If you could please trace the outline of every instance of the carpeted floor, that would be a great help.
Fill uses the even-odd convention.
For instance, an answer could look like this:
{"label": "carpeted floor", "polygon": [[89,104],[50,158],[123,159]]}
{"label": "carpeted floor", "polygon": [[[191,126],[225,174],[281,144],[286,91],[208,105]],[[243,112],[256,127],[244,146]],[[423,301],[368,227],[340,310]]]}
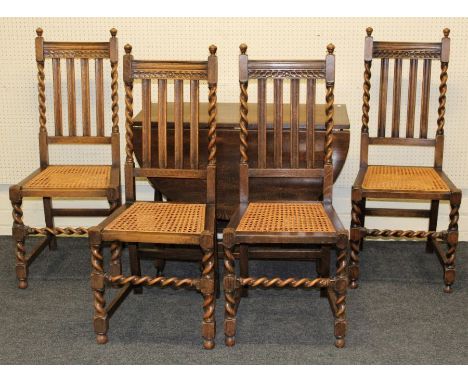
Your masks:
{"label": "carpeted floor", "polygon": [[[0,364],[7,364],[213,364],[414,364],[429,363],[468,364],[468,242],[459,246],[457,265],[457,280],[452,295],[444,294],[441,267],[435,256],[424,252],[424,243],[406,242],[367,242],[362,259],[362,277],[360,289],[348,291],[347,314],[349,326],[345,350],[333,347],[333,319],[327,302],[315,291],[286,291],[264,290],[252,291],[249,298],[242,301],[238,315],[237,345],[233,348],[225,348],[223,336],[223,299],[218,299],[216,313],[218,325],[217,346],[213,351],[202,350],[200,337],[201,297],[196,292],[146,288],[143,295],[130,295],[110,321],[109,344],[102,346],[96,344],[92,324],[92,296],[89,284],[90,267],[87,239],[59,239],[59,251],[45,253],[35,261],[30,270],[28,290],[18,290],[16,285],[11,237],[0,237]],[[314,265],[309,263],[252,262],[252,274],[300,274],[315,276]],[[166,274],[195,274],[198,268],[195,264],[167,263]],[[151,261],[143,264],[147,271],[153,272]]]}

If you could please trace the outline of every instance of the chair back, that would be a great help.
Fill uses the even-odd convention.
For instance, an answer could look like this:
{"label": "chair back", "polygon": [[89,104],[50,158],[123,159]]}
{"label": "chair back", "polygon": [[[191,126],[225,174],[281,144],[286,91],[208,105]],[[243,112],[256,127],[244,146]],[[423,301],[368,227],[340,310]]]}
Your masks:
{"label": "chair back", "polygon": [[[324,60],[298,60],[292,61],[268,60],[250,60],[246,54],[247,46],[243,43],[240,47],[239,66],[240,98],[240,200],[242,204],[248,202],[249,188],[249,178],[323,178],[323,201],[331,202],[333,179],[333,166],[332,159],[335,67],[334,45],[330,44],[326,47],[328,52]],[[325,80],[326,93],[324,98],[326,104],[325,139],[324,152],[315,153],[316,134],[315,127],[317,105],[316,100],[317,80]],[[249,126],[248,114],[250,106],[257,114],[257,153],[251,153],[252,159],[248,154]],[[257,102],[251,107],[248,103],[248,86],[250,80],[257,80]],[[290,84],[290,104],[283,104],[283,89],[285,80]],[[306,105],[299,105],[301,79],[306,82]],[[273,82],[273,104],[267,104],[267,82],[270,78]]]}
{"label": "chair back", "polygon": [[[216,144],[217,66],[216,45],[209,46],[210,55],[206,61],[171,61],[135,60],[131,54],[132,48],[128,43],[125,47],[124,64],[126,131],[126,199],[128,203],[135,200],[135,177],[169,178],[178,179],[196,179],[206,181],[206,203],[215,204]],[[134,155],[133,122],[133,89],[135,80],[141,80],[142,108],[142,158],[140,168],[135,168]],[[199,154],[199,97],[200,81],[206,81],[209,89],[207,148],[208,157],[206,162],[201,162]],[[151,90],[152,80],[157,84],[157,144],[152,144],[151,124],[152,120],[151,111]],[[190,81],[190,107],[189,118],[184,120],[184,99],[183,95],[184,81]],[[168,88],[172,84],[174,91],[174,102],[170,104],[167,101]],[[168,112],[170,106],[173,117],[172,129],[168,129]],[[189,147],[184,147],[184,131],[189,135]],[[188,150],[189,161],[184,161],[185,154]],[[183,129],[188,124],[190,129]]]}

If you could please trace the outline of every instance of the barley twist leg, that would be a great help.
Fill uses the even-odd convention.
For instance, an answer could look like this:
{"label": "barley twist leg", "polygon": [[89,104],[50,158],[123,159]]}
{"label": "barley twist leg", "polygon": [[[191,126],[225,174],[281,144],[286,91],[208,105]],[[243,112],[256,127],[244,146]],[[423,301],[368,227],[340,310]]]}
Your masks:
{"label": "barley twist leg", "polygon": [[236,286],[235,259],[233,254],[234,240],[233,241],[234,232],[226,229],[223,234],[224,256],[224,279],[225,311],[224,325],[225,341],[226,346],[231,347],[235,345],[236,321],[237,306],[236,299]]}
{"label": "barley twist leg", "polygon": [[201,280],[202,286],[201,290],[203,295],[203,314],[202,333],[204,341],[203,346],[204,348],[209,350],[215,348],[215,336],[216,330],[214,312],[215,314],[215,270],[214,251],[212,245],[211,248],[203,248],[203,252],[202,265],[203,267]]}
{"label": "barley twist leg", "polygon": [[334,329],[335,335],[335,346],[342,349],[345,345],[345,339],[347,323],[345,311],[346,299],[346,293],[348,281],[347,276],[347,241],[346,237],[343,237],[338,244],[337,250],[336,273],[336,280],[334,285],[336,296],[336,305]]}
{"label": "barley twist leg", "polygon": [[26,289],[28,286],[27,276],[28,274],[28,267],[27,260],[25,254],[25,248],[26,228],[23,221],[22,198],[12,202],[13,212],[12,211],[13,222],[13,238],[15,239],[16,273],[18,281],[18,287],[21,289]]}
{"label": "barley twist leg", "polygon": [[447,240],[448,249],[446,255],[446,261],[444,265],[444,281],[445,283],[444,292],[448,293],[452,293],[452,286],[455,280],[455,253],[457,248],[458,242],[458,230],[459,210],[460,204],[451,201],[451,210],[449,215],[450,221],[448,229]]}
{"label": "barley twist leg", "polygon": [[105,306],[106,305],[104,296],[105,290],[103,260],[102,252],[100,243],[91,245],[92,269],[91,279],[94,298],[94,328],[96,335],[96,340],[98,344],[105,344],[108,340],[107,334],[108,328],[108,321],[107,312]]}
{"label": "barley twist leg", "polygon": [[351,258],[349,270],[350,282],[350,286],[353,290],[358,287],[359,270],[359,263],[360,241],[364,239],[361,236],[361,230],[362,226],[361,219],[362,214],[359,201],[352,200],[351,222],[350,243],[351,251],[350,256]]}

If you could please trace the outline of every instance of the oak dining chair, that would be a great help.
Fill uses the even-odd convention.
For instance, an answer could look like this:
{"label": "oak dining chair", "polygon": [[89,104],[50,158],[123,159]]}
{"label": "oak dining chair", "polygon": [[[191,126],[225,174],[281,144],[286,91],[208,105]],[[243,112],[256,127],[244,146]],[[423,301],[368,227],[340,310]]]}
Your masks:
{"label": "oak dining chair", "polygon": [[[446,95],[450,47],[449,28],[444,29],[441,42],[398,42],[374,41],[372,35],[373,29],[369,27],[366,32],[364,58],[364,87],[361,138],[360,165],[359,172],[352,188],[352,202],[350,240],[351,251],[350,268],[350,288],[358,288],[360,253],[363,240],[367,237],[426,239],[426,251],[430,253],[435,251],[443,267],[445,292],[451,292],[455,277],[455,254],[458,242],[458,223],[461,198],[461,190],[452,183],[442,168],[443,162]],[[434,150],[434,166],[410,166],[376,165],[369,164],[369,147],[374,146],[377,151],[382,145],[401,146],[410,149],[414,147],[425,147]],[[365,226],[365,216],[392,217],[410,217],[427,218],[429,222],[428,231],[420,231],[393,229],[370,229]],[[374,60],[380,60],[380,73],[378,103],[377,133],[374,137],[369,131],[371,68]],[[440,78],[435,135],[429,138],[431,73],[433,62],[440,63]],[[400,201],[426,200],[430,202],[430,209],[376,208],[366,208],[367,198]],[[402,69],[404,61],[409,62],[409,69],[406,126],[400,126],[402,82]],[[437,225],[439,204],[442,199],[450,202],[449,226],[447,230],[437,231]],[[387,127],[387,98],[389,91],[389,63],[393,60],[393,78],[391,122]],[[420,103],[419,131],[415,130],[416,94],[420,85]],[[418,84],[418,63],[422,64],[422,83]],[[443,249],[443,244],[447,244],[447,250]]]}
{"label": "oak dining chair", "polygon": [[[223,233],[223,245],[225,250],[224,265],[225,316],[224,327],[226,346],[234,346],[238,311],[244,288],[284,288],[325,289],[335,320],[335,346],[342,348],[345,344],[346,321],[345,312],[345,300],[347,285],[347,258],[348,232],[343,226],[332,205],[333,171],[332,153],[333,149],[335,62],[334,45],[328,44],[326,58],[321,60],[285,61],[250,60],[246,54],[247,46],[243,43],[240,47],[239,66],[240,101],[240,204]],[[316,256],[333,248],[337,250],[336,273],[333,277],[321,275],[315,278],[295,277],[282,278],[278,277],[253,276],[241,271],[239,276],[236,275],[234,251],[236,247],[240,248],[241,259],[247,269],[249,247],[264,247],[267,251],[271,245],[282,245],[282,250],[276,259],[289,260],[294,259],[300,251],[308,250],[310,256]],[[323,200],[251,200],[248,193],[256,178],[289,178],[304,179],[315,178],[321,181],[323,192]],[[316,151],[314,123],[316,111],[317,82],[325,80],[326,92],[325,99],[326,123],[324,151]],[[249,153],[248,87],[255,79],[257,83],[258,139],[258,150]],[[286,81],[290,87],[290,119],[284,124],[283,86]],[[305,83],[306,93],[306,107],[303,113],[299,113],[300,85],[302,79]],[[267,82],[271,78],[273,82],[273,105],[267,105]],[[266,121],[266,110],[273,106],[273,121]],[[305,129],[299,129],[302,120],[306,120]]]}
{"label": "oak dining chair", "polygon": [[[39,147],[40,167],[19,183],[10,187],[9,194],[13,209],[13,238],[16,244],[16,273],[20,289],[28,288],[28,269],[32,262],[48,245],[51,250],[56,250],[56,235],[85,235],[88,230],[84,227],[55,227],[54,217],[107,216],[121,205],[118,100],[118,65],[117,30],[113,28],[110,32],[111,36],[109,42],[52,42],[44,40],[42,28],[36,29],[35,50],[38,73],[39,129]],[[49,147],[58,145],[90,145],[111,146],[111,165],[75,165],[49,164]],[[24,225],[22,203],[24,197],[42,197],[46,228],[35,228]],[[53,208],[52,198],[78,199],[87,197],[106,198],[110,208]],[[54,130],[47,130],[46,122],[46,82],[45,69],[47,61],[51,62],[52,72]],[[110,62],[111,84],[111,93],[108,105],[111,112],[111,133],[106,135],[104,84],[104,65]],[[77,122],[77,101],[75,73],[75,65],[80,62],[81,106],[81,129]],[[92,95],[90,89],[90,64],[94,60],[95,80],[95,123],[93,128],[91,110]],[[63,117],[62,74],[61,66],[64,62],[66,67],[67,101],[67,124]],[[26,255],[25,241],[28,235],[45,235],[45,238]]]}
{"label": "oak dining chair", "polygon": [[[206,61],[172,61],[134,60],[131,45],[126,45],[123,66],[125,90],[126,142],[125,181],[126,203],[96,227],[90,228],[89,235],[92,258],[92,271],[91,278],[94,297],[94,327],[98,344],[107,343],[108,322],[119,305],[132,289],[137,293],[142,293],[142,286],[157,287],[191,288],[201,292],[203,299],[202,335],[204,348],[211,349],[215,346],[215,304],[217,259],[216,254],[216,197],[215,192],[216,172],[217,48],[213,45],[209,47],[210,55]],[[164,245],[198,248],[201,272],[199,277],[191,278],[172,277],[159,274],[142,276],[137,243],[157,244],[163,251]],[[135,185],[136,177],[156,178],[160,177],[190,180],[203,180],[206,184],[205,203],[150,201],[137,200]],[[140,86],[143,112],[142,129],[142,146],[143,160],[140,167],[135,167],[133,129],[133,89],[137,80]],[[207,134],[199,143],[198,133],[200,82],[208,83],[209,119]],[[151,106],[152,84],[157,84],[158,110],[157,114],[158,128],[157,142],[151,141]],[[188,121],[184,121],[184,80],[190,83],[190,116]],[[122,247],[128,243],[131,275],[123,274],[121,263]],[[121,290],[111,303],[106,306],[104,294],[107,285]],[[111,255],[109,269],[105,272],[102,251],[103,243],[110,243]],[[174,121],[169,130],[167,116],[169,107],[173,108]],[[174,103],[168,104],[168,88],[173,84]],[[208,157],[199,155],[200,146],[208,151]],[[189,147],[184,147],[184,134],[189,134]],[[189,152],[189,160],[184,160],[184,152]],[[135,316],[135,321],[142,320],[141,316]],[[191,129],[183,129],[188,123]],[[179,314],[184,314],[182,305]]]}

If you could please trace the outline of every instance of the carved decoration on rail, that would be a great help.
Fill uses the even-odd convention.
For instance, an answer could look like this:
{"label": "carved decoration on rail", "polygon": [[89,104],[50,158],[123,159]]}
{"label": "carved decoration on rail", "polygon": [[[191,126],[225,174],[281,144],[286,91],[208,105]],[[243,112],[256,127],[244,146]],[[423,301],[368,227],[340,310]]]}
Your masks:
{"label": "carved decoration on rail", "polygon": [[414,50],[400,49],[402,50],[373,48],[373,58],[386,58],[405,59],[403,58],[412,59],[440,59],[440,49],[430,49],[432,48]]}
{"label": "carved decoration on rail", "polygon": [[89,58],[93,59],[98,58],[109,58],[109,49],[96,50],[74,49],[76,50],[66,49],[52,49],[44,48],[44,56],[51,58]]}
{"label": "carved decoration on rail", "polygon": [[266,69],[248,69],[248,75],[250,79],[267,78],[290,78],[325,79],[325,73],[323,69]]}
{"label": "carved decoration on rail", "polygon": [[133,79],[171,79],[194,80],[207,80],[207,72],[204,70],[180,70],[162,71],[164,70],[156,71],[152,71],[136,69],[133,69]]}

